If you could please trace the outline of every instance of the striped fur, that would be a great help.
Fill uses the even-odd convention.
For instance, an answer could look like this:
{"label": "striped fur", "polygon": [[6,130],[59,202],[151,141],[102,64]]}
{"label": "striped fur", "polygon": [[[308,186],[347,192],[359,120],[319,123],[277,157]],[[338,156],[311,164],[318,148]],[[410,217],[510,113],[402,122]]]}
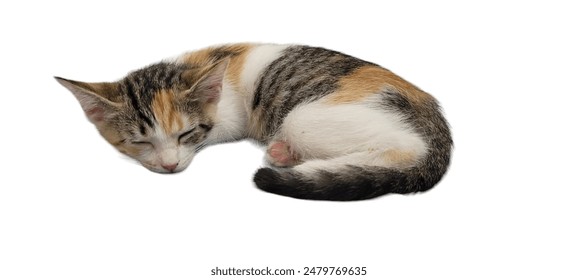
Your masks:
{"label": "striped fur", "polygon": [[116,83],[86,83],[57,78],[59,82],[74,93],[88,117],[111,144],[155,172],[178,172],[187,167],[197,150],[204,145],[249,137],[268,145],[267,158],[275,167],[263,167],[255,175],[255,184],[265,191],[297,198],[327,200],[354,200],[370,198],[389,193],[407,193],[425,191],[431,188],[443,177],[450,163],[452,141],[449,127],[436,100],[430,95],[380,66],[334,51],[310,46],[254,44],[232,44],[186,53],[174,60],[157,63],[131,73]]}

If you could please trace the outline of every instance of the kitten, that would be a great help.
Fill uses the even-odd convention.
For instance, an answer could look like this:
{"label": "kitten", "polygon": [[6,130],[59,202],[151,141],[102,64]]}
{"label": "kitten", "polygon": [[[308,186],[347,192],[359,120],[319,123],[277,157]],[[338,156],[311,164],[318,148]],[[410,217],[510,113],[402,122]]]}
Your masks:
{"label": "kitten", "polygon": [[275,168],[260,168],[254,176],[255,185],[268,192],[303,199],[330,200],[357,200],[371,198],[389,193],[409,193],[429,190],[442,178],[448,167],[453,146],[450,130],[437,102],[433,97],[380,66],[334,51],[310,46],[261,44],[230,44],[186,53],[175,59],[154,64],[130,73],[120,81],[109,83],[86,83],[56,77],[57,81],[72,92],[79,102],[88,118],[109,143],[150,170],[162,173],[180,172],[189,165],[197,150],[204,145],[247,138],[252,138],[268,145],[266,158]]}

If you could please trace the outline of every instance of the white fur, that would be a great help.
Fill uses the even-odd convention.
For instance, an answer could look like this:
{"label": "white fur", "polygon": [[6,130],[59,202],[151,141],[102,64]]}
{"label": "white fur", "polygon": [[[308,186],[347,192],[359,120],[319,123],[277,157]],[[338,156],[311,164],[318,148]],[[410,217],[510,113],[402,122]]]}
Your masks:
{"label": "white fur", "polygon": [[[243,69],[240,76],[241,82],[241,91],[244,93],[253,93],[255,89],[255,84],[257,79],[265,68],[275,60],[280,57],[280,53],[290,45],[284,45],[266,44],[264,45],[259,45],[250,50],[246,58]],[[252,96],[247,96],[247,101],[249,105],[252,100]]]}
{"label": "white fur", "polygon": [[365,165],[393,167],[393,163],[387,161],[384,154],[387,150],[395,150],[407,152],[414,154],[416,158],[421,158],[427,151],[427,145],[419,135],[403,122],[400,115],[377,108],[371,108],[371,100],[354,104],[326,104],[323,99],[312,103],[300,105],[288,114],[276,138],[288,142],[294,151],[304,159],[304,163],[295,167],[298,171],[310,173],[319,169],[332,170],[340,168],[346,165]]}
{"label": "white fur", "polygon": [[151,141],[154,141],[155,150],[154,155],[155,159],[154,163],[159,166],[164,165],[169,165],[179,163],[179,152],[180,146],[174,138],[167,135],[163,130],[160,125],[157,124],[155,127],[155,131],[154,136]]}
{"label": "white fur", "polygon": [[239,93],[235,92],[233,88],[228,82],[224,81],[220,98],[217,107],[217,112],[215,124],[206,141],[208,144],[236,140],[246,137],[248,117],[247,111],[245,110],[243,98]]}

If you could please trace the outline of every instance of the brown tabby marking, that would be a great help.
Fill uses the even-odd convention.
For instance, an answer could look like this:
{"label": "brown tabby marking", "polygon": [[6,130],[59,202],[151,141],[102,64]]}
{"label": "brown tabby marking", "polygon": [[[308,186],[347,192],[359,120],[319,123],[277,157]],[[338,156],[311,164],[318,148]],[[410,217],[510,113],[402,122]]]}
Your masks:
{"label": "brown tabby marking", "polygon": [[181,130],[183,126],[183,123],[179,113],[175,110],[175,106],[174,102],[175,95],[172,90],[163,90],[154,95],[152,103],[152,110],[156,120],[166,133],[169,134]]}
{"label": "brown tabby marking", "polygon": [[330,96],[328,101],[333,104],[349,103],[361,100],[369,96],[380,92],[388,87],[392,87],[398,91],[411,102],[416,103],[422,103],[427,100],[431,99],[431,97],[411,84],[389,71],[378,66],[371,65],[358,68],[351,74],[341,79],[339,83],[339,88],[335,93]]}

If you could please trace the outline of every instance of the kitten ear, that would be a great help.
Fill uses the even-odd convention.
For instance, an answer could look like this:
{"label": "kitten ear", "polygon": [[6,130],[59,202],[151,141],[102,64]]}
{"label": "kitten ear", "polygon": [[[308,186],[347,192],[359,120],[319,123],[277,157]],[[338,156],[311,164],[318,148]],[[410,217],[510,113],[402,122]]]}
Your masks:
{"label": "kitten ear", "polygon": [[225,74],[227,68],[229,63],[229,58],[220,61],[214,64],[203,71],[204,73],[198,81],[193,85],[189,91],[196,98],[200,100],[204,103],[215,103],[219,101],[223,85],[223,81]]}
{"label": "kitten ear", "polygon": [[117,90],[113,83],[87,83],[64,79],[59,77],[54,77],[59,83],[72,92],[79,102],[89,120],[95,124],[102,122],[106,116],[116,112],[120,105],[120,104],[113,101],[115,96],[117,96]]}

